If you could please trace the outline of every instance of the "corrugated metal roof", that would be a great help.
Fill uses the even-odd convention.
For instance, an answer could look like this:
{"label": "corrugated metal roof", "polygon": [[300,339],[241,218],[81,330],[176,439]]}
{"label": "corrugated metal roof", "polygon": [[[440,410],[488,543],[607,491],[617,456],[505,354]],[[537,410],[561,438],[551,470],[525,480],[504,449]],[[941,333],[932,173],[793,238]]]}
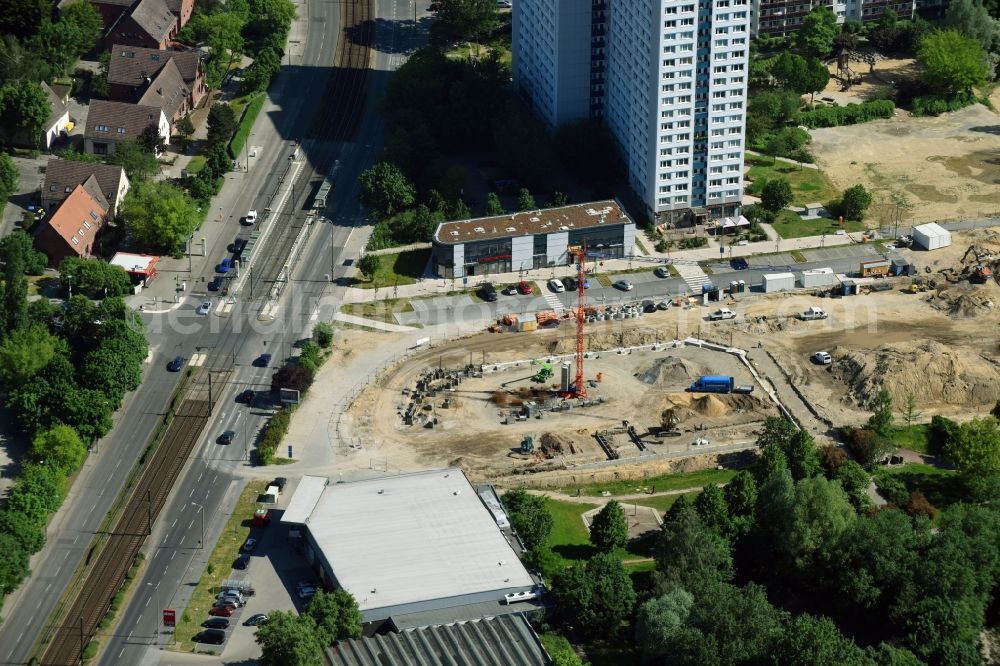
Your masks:
{"label": "corrugated metal roof", "polygon": [[327,650],[327,655],[333,666],[547,666],[552,663],[526,619],[520,615],[505,615],[445,625],[439,625],[389,634],[342,641]]}
{"label": "corrugated metal roof", "polygon": [[307,475],[302,477],[288,505],[282,515],[281,524],[304,524],[309,517],[323,493],[324,488],[328,485],[328,478]]}

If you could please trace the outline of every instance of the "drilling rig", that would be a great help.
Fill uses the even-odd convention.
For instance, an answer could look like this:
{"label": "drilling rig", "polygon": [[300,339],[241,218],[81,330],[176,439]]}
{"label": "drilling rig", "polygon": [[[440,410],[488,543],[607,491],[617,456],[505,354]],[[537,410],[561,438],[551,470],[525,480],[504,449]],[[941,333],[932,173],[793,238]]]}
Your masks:
{"label": "drilling rig", "polygon": [[585,292],[585,268],[586,244],[581,247],[571,249],[571,253],[576,257],[578,270],[577,279],[577,285],[578,299],[576,313],[576,376],[573,384],[567,392],[563,394],[563,398],[583,398],[587,396],[584,374],[584,363],[585,345],[584,330],[586,297]]}

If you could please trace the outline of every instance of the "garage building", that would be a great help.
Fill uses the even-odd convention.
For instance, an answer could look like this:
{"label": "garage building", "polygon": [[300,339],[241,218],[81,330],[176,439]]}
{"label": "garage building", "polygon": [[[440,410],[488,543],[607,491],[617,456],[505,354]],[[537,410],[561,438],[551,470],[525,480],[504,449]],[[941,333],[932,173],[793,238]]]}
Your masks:
{"label": "garage building", "polygon": [[575,263],[568,248],[587,246],[588,255],[599,260],[627,257],[634,253],[635,225],[616,199],[513,214],[441,223],[433,236],[432,265],[437,277],[450,278],[514,272],[565,265]]}
{"label": "garage building", "polygon": [[462,620],[532,609],[540,588],[516,555],[514,536],[504,532],[460,469],[452,468],[329,485],[322,477],[305,477],[291,499],[281,522],[300,537],[304,554],[327,587],[347,589],[357,599],[364,623],[381,623],[390,619],[396,628]]}

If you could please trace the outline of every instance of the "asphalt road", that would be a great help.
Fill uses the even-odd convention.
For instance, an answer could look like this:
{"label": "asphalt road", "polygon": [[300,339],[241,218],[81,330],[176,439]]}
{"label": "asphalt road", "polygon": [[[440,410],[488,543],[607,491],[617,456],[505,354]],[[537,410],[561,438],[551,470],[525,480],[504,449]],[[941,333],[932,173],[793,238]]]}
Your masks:
{"label": "asphalt road", "polygon": [[[220,333],[201,342],[217,346],[215,354],[233,354],[236,359],[232,379],[194,454],[196,458],[183,474],[155,526],[145,572],[135,584],[136,596],[123,613],[115,634],[103,652],[100,664],[157,663],[159,652],[155,646],[167,642],[168,636],[157,629],[163,607],[182,610],[204,567],[205,559],[233,508],[247,476],[255,474],[246,459],[249,445],[275,408],[266,394],[272,370],[252,367],[249,362],[264,349],[274,354],[273,366],[292,353],[292,345],[309,336],[314,323],[321,318],[329,321],[339,306],[336,280],[351,271],[344,262],[357,257],[367,238],[357,194],[356,176],[376,159],[381,150],[382,128],[373,109],[386,77],[373,74],[369,79],[366,104],[368,111],[353,144],[315,144],[306,159],[321,165],[340,159],[340,175],[326,214],[329,221],[314,223],[280,301],[275,321],[263,326],[252,313],[233,312],[233,319],[244,318],[245,329],[239,336]],[[299,109],[291,134],[304,132],[311,120],[308,96],[317,94],[316,70],[331,62],[336,44],[332,36],[339,34],[339,5],[312,1],[309,5],[308,35],[299,40],[304,66],[285,75],[284,96],[272,94],[274,104],[282,109]],[[375,42],[383,48],[376,56],[376,72],[399,66],[401,55],[418,37],[405,17],[412,17],[413,4],[406,0],[397,0],[380,8],[388,23],[380,22]],[[236,405],[234,395],[248,386],[265,392],[253,406]],[[228,446],[215,443],[223,430],[234,430],[236,440]],[[202,514],[205,518],[206,549],[200,549]],[[232,329],[243,328],[234,321]]]}

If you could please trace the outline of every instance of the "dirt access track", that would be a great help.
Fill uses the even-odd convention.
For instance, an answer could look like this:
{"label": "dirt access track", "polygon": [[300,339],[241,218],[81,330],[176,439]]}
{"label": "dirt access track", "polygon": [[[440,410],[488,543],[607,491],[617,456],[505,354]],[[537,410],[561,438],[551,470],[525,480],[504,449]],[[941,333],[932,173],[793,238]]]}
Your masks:
{"label": "dirt access track", "polygon": [[[913,117],[905,110],[898,110],[894,118],[850,126],[810,130],[812,141],[810,148],[817,164],[841,191],[859,183],[873,192],[873,205],[868,214],[869,221],[888,223],[888,204],[907,204],[911,207],[902,216],[905,225],[936,220],[981,218],[1000,214],[1000,116],[980,103],[958,111],[935,117]],[[832,97],[840,104],[859,103],[871,97],[877,86],[915,75],[913,60],[885,60],[876,65],[874,75],[868,74],[868,65],[852,62],[852,69],[863,74],[864,83],[840,92],[840,82],[832,77],[826,89],[815,97]],[[995,107],[1000,107],[999,89],[990,98]],[[831,73],[836,73],[836,65],[831,65]]]}
{"label": "dirt access track", "polygon": [[[586,378],[603,377],[588,393],[604,402],[520,421],[508,417],[539,395],[531,390],[559,382],[559,363],[553,378],[540,385],[529,378],[539,367],[529,365],[467,379],[421,403],[412,426],[401,418],[421,374],[438,367],[446,369],[524,359],[540,359],[572,349],[572,332],[565,328],[545,332],[478,335],[408,358],[367,387],[350,408],[353,435],[364,444],[353,463],[367,467],[373,458],[397,470],[459,465],[475,480],[538,485],[622,477],[637,478],[670,471],[700,469],[720,462],[713,448],[752,441],[763,417],[778,413],[759,385],[752,396],[701,396],[683,391],[699,374],[730,374],[740,383],[752,383],[750,373],[732,356],[694,348],[622,355],[606,351],[587,361]],[[645,344],[693,335],[750,350],[751,363],[776,387],[779,396],[799,420],[839,425],[863,423],[870,398],[882,385],[890,390],[898,412],[912,392],[925,419],[936,413],[965,417],[977,409],[986,413],[1000,395],[1000,360],[994,330],[1000,319],[1000,288],[996,285],[951,285],[939,293],[908,294],[909,279],[899,278],[891,291],[838,299],[821,299],[806,294],[756,295],[736,303],[737,320],[711,323],[700,321],[707,308],[673,309],[627,322],[602,322],[589,328],[588,350],[611,349],[620,344]],[[599,430],[614,429],[626,418],[642,434],[654,431],[664,410],[672,408],[679,415],[681,435],[650,447],[651,451],[671,454],[643,461],[625,433],[610,436],[610,446],[622,454],[620,460],[610,461],[593,436]],[[831,315],[827,320],[803,322],[791,316],[811,305],[820,305]],[[815,365],[809,358],[816,351],[829,351],[835,360],[831,366]],[[522,439],[531,436],[537,451],[530,456],[518,452]],[[951,306],[969,299],[983,305],[970,311]],[[710,448],[693,445],[697,438],[709,439]],[[813,434],[825,437],[831,432],[824,427]],[[967,241],[956,233],[956,246]]]}

